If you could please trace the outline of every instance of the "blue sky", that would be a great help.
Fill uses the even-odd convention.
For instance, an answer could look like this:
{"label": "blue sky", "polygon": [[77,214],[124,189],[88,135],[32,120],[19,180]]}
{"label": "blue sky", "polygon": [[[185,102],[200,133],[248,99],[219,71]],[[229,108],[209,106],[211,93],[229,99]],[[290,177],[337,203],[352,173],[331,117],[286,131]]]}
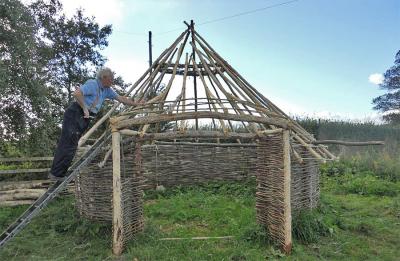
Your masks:
{"label": "blue sky", "polygon": [[87,15],[94,15],[101,24],[112,23],[114,30],[109,47],[102,53],[109,58],[108,66],[132,82],[142,74],[148,65],[148,52],[147,33],[150,29],[153,33],[153,57],[156,58],[185,28],[183,21],[192,19],[199,25],[195,28],[214,48],[221,55],[255,87],[285,111],[294,114],[363,119],[376,116],[371,104],[373,98],[384,93],[376,85],[369,81],[369,75],[376,73],[382,73],[393,65],[395,53],[400,49],[400,0],[301,0],[261,11],[216,22],[200,25],[204,22],[244,12],[288,2],[289,0],[230,1],[220,0],[187,1],[181,0],[155,0],[139,1],[117,0],[102,1],[64,0],[67,13],[80,6],[86,9]]}

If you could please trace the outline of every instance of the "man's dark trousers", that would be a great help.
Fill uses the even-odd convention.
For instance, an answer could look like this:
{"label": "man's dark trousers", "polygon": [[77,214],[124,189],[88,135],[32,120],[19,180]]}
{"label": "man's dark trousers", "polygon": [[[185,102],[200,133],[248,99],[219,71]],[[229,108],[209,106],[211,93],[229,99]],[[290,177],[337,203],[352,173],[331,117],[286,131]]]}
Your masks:
{"label": "man's dark trousers", "polygon": [[61,134],[53,161],[52,167],[50,171],[54,176],[60,177],[64,177],[73,159],[77,149],[79,139],[88,127],[89,123],[89,118],[83,118],[84,114],[82,109],[78,103],[74,102],[68,108],[65,112],[62,125],[62,130]]}

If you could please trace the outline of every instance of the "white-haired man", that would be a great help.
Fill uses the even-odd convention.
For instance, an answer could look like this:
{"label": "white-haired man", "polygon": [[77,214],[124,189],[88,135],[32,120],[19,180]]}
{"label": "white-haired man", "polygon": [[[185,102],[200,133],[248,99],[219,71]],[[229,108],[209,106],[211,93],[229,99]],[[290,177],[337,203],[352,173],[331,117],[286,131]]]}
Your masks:
{"label": "white-haired man", "polygon": [[77,150],[78,142],[83,133],[85,132],[89,125],[90,117],[96,115],[100,109],[105,99],[109,99],[116,100],[124,104],[134,106],[141,104],[141,102],[136,102],[126,97],[118,95],[111,87],[113,83],[113,73],[109,68],[103,67],[98,70],[96,79],[91,79],[87,81],[81,86],[75,90],[74,94],[75,100],[65,111],[62,126],[62,130],[50,172],[49,177],[54,180],[62,179],[65,175]]}

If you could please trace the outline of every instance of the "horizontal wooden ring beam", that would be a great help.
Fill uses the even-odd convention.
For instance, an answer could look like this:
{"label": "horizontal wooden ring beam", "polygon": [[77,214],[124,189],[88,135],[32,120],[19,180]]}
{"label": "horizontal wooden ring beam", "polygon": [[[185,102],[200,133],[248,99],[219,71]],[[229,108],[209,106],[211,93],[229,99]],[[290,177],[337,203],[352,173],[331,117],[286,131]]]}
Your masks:
{"label": "horizontal wooden ring beam", "polygon": [[140,137],[140,139],[147,140],[167,140],[171,139],[194,138],[208,138],[231,139],[254,139],[258,137],[258,135],[253,133],[239,133],[231,132],[225,133],[217,131],[194,131],[196,130],[190,131],[190,130],[183,132],[174,132],[152,133],[145,133],[142,138],[140,135],[141,133],[137,131],[126,129],[124,129],[119,131],[123,135]]}
{"label": "horizontal wooden ring beam", "polygon": [[278,126],[284,129],[288,129],[288,121],[283,119],[268,118],[250,115],[241,115],[221,113],[217,112],[205,111],[199,112],[188,112],[176,114],[159,115],[151,116],[147,116],[139,118],[127,119],[116,122],[114,122],[114,127],[118,129],[122,129],[130,126],[150,124],[153,123],[172,121],[193,119],[210,118],[226,120],[240,121],[260,123]]}

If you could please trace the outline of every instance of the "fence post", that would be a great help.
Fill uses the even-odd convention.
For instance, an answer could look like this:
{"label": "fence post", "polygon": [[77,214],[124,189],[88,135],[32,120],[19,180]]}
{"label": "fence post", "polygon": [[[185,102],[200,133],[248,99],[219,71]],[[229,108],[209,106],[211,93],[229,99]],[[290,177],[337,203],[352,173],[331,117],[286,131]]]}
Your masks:
{"label": "fence post", "polygon": [[120,169],[121,171],[120,160],[120,132],[116,130],[112,132],[112,146],[113,152],[112,156],[113,160],[113,223],[112,221],[113,227],[113,254],[117,255],[121,255],[123,248],[123,226],[121,202],[121,174]]}
{"label": "fence post", "polygon": [[290,192],[291,186],[291,170],[290,147],[290,134],[289,130],[283,130],[283,168],[284,182],[283,186],[284,192],[284,244],[283,248],[284,252],[288,254],[291,252],[292,242],[292,236],[291,232],[292,228],[291,207],[291,196]]}

